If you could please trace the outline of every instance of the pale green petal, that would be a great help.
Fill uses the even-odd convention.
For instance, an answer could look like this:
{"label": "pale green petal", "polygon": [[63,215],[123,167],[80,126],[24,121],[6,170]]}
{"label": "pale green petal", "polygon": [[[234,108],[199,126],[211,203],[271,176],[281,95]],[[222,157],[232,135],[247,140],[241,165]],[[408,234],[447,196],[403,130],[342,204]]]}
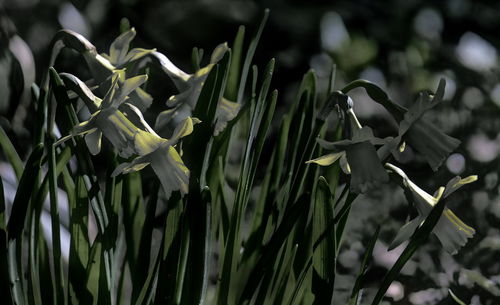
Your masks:
{"label": "pale green petal", "polygon": [[186,167],[178,153],[172,146],[167,146],[169,147],[159,149],[151,154],[151,165],[155,173],[160,181],[167,198],[171,195],[172,191],[180,191],[181,195],[187,194],[189,190],[189,169]]}
{"label": "pale green petal", "polygon": [[148,77],[147,75],[140,75],[125,80],[119,84],[118,89],[118,94],[112,103],[114,107],[118,107],[131,92],[135,90],[147,81]]}
{"label": "pale green petal", "polygon": [[118,152],[120,156],[127,158],[135,153],[134,144],[134,138],[136,133],[139,129],[119,110],[111,108],[107,108],[102,110],[96,123],[99,128],[107,139],[111,142],[113,146]]}
{"label": "pale green petal", "polygon": [[120,174],[126,174],[131,172],[135,172],[141,170],[150,164],[150,157],[149,155],[147,156],[143,156],[135,158],[132,162],[125,162],[118,165],[110,176],[114,177]]}
{"label": "pale green petal", "polygon": [[[439,197],[435,197],[429,194],[423,190],[410,180],[404,171],[390,163],[386,163],[386,167],[391,171],[395,173],[401,177],[403,182],[403,185],[410,190],[416,207],[420,214],[427,215],[435,204],[439,201],[440,194]],[[440,189],[441,194],[444,190],[444,188]]]}
{"label": "pale green petal", "polygon": [[124,63],[128,63],[139,59],[144,57],[150,54],[155,51],[157,50],[155,49],[148,49],[138,48],[134,48],[128,52],[124,60]]}
{"label": "pale green petal", "polygon": [[108,60],[99,54],[83,53],[83,56],[88,66],[92,76],[97,83],[101,83],[105,81],[113,72],[117,68],[108,61]]}
{"label": "pale green petal", "polygon": [[141,155],[145,155],[151,153],[159,148],[163,144],[169,142],[162,138],[157,135],[138,129],[135,134],[133,139],[134,143],[134,147],[137,154]]}
{"label": "pale green petal", "polygon": [[134,125],[143,130],[153,134],[158,135],[156,133],[145,120],[141,111],[134,105],[130,103],[124,103],[120,109],[121,109],[124,114]]}
{"label": "pale green petal", "polygon": [[456,254],[461,247],[465,245],[468,239],[473,237],[475,230],[464,223],[449,209],[445,209],[441,217],[435,227],[433,232],[438,238],[446,251],[451,254]]}
{"label": "pale green petal", "polygon": [[95,112],[100,108],[102,101],[101,99],[95,96],[85,83],[81,81],[78,77],[68,73],[60,73],[60,77],[65,82],[65,86],[77,94],[84,102],[87,106],[91,112]]}
{"label": "pale green petal", "polygon": [[100,130],[96,130],[93,132],[87,133],[85,137],[85,141],[89,150],[90,151],[92,155],[96,155],[100,152],[101,148],[101,145],[102,133]]}
{"label": "pale green petal", "polygon": [[345,152],[343,151],[341,152],[328,154],[317,158],[312,160],[306,161],[306,163],[314,163],[323,166],[328,166],[334,163],[335,162],[344,155],[345,155]]}
{"label": "pale green petal", "polygon": [[194,89],[195,88],[191,87],[176,95],[172,95],[167,101],[167,103],[166,103],[168,107],[174,107],[182,104],[186,104],[190,105],[192,110],[194,107],[194,105],[192,105],[188,102],[193,100],[192,96],[194,93]]}
{"label": "pale green petal", "polygon": [[171,96],[167,102],[167,106],[172,107],[181,104],[188,105],[192,110],[195,108],[200,94],[204,83],[210,71],[214,64],[210,64],[205,67],[199,70],[194,74],[190,76],[188,80],[185,82],[185,86],[178,88],[180,92],[178,95]]}
{"label": "pale green petal", "polygon": [[410,239],[410,238],[418,227],[419,227],[424,220],[420,215],[414,219],[407,223],[402,227],[400,229],[388,248],[388,251],[392,250],[400,245],[405,241]]}
{"label": "pale green petal", "polygon": [[212,64],[219,62],[224,56],[229,49],[227,43],[222,43],[217,46],[212,53],[210,61],[211,65]]}
{"label": "pale green petal", "polygon": [[193,126],[198,123],[200,122],[200,119],[188,117],[182,121],[175,129],[172,136],[169,141],[170,145],[174,145],[182,138],[192,133],[193,131]]}
{"label": "pale green petal", "polygon": [[342,170],[346,175],[350,175],[351,173],[351,169],[348,162],[345,154],[343,154],[340,158],[339,165]]}
{"label": "pale green petal", "polygon": [[163,54],[159,52],[155,51],[151,53],[152,57],[158,61],[163,71],[171,78],[178,89],[181,90],[185,89],[185,84],[191,76],[191,75],[183,71],[177,67]]}
{"label": "pale green petal", "polygon": [[132,92],[131,92],[129,96],[130,98],[129,102],[133,104],[137,107],[143,111],[145,111],[151,106],[153,99],[153,97],[148,93],[141,88],[137,88]]}
{"label": "pale green petal", "polygon": [[107,108],[113,105],[113,101],[114,101],[118,94],[119,89],[118,85],[120,80],[120,77],[123,77],[123,75],[119,75],[123,73],[123,71],[117,71],[111,75],[111,84],[106,94],[105,95],[101,104],[101,109],[106,108]]}
{"label": "pale green petal", "polygon": [[135,38],[136,32],[134,28],[131,29],[123,33],[114,40],[110,47],[110,62],[116,65],[120,65],[124,63],[124,60],[128,52],[130,42]]}
{"label": "pale green petal", "polygon": [[226,126],[228,122],[232,120],[236,117],[240,110],[242,105],[238,103],[232,102],[223,97],[222,97],[218,104],[218,106],[216,111],[216,115],[217,119],[216,124],[214,131],[214,135],[217,136]]}
{"label": "pale green petal", "polygon": [[78,135],[85,135],[89,133],[92,133],[98,130],[95,123],[96,123],[96,114],[95,114],[87,121],[85,121],[73,127],[73,128],[70,134],[66,136],[59,139],[54,145],[58,145]]}
{"label": "pale green petal", "polygon": [[464,185],[474,182],[478,180],[478,176],[476,175],[472,175],[465,178],[460,178],[462,177],[458,176],[455,177],[447,183],[446,188],[444,195],[445,198],[460,188]]}
{"label": "pale green petal", "polygon": [[155,124],[155,129],[161,129],[166,126],[172,121],[173,121],[178,114],[178,107],[170,109],[160,112],[160,113],[157,117]]}

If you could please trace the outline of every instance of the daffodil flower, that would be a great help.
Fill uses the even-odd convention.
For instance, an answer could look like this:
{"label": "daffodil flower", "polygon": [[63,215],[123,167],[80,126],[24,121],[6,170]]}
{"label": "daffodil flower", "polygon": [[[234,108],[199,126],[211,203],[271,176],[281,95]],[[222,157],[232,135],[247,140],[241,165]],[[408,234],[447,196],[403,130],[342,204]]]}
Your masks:
{"label": "daffodil flower", "polygon": [[351,83],[346,86],[342,91],[346,92],[357,87],[363,87],[371,98],[389,111],[399,124],[399,129],[398,136],[384,148],[381,159],[385,159],[390,153],[396,154],[398,148],[410,146],[422,155],[433,170],[436,171],[446,159],[450,153],[456,149],[461,141],[447,135],[441,131],[433,124],[429,122],[423,117],[426,111],[434,107],[442,101],[444,94],[446,81],[442,79],[439,84],[435,94],[432,96],[426,93],[421,93],[416,102],[408,109],[392,102],[384,91],[373,83],[363,80],[358,80]]}
{"label": "daffodil flower", "polygon": [[436,171],[446,159],[450,153],[456,149],[460,143],[460,141],[445,134],[434,125],[423,118],[424,113],[435,106],[440,101],[442,93],[438,93],[431,99],[427,93],[422,93],[416,103],[413,104],[404,115],[404,119],[399,123],[399,135],[405,142],[420,153],[426,160],[432,169]]}
{"label": "daffodil flower", "polygon": [[128,94],[144,83],[147,79],[146,75],[137,76],[133,78],[126,80],[120,85],[118,85],[119,76],[116,73],[113,78],[113,83],[107,93],[102,100],[94,95],[83,82],[73,75],[65,73],[61,73],[61,77],[67,86],[78,94],[87,105],[92,114],[88,120],[81,123],[74,127],[70,135],[59,140],[60,143],[71,137],[78,135],[85,135],[85,140],[90,152],[95,155],[99,153],[101,148],[101,139],[103,134],[107,138],[122,157],[127,158],[137,152],[133,146],[135,135],[140,129],[132,123],[118,107],[128,99]]}
{"label": "daffodil flower", "polygon": [[[399,231],[389,247],[390,250],[398,246],[404,241],[410,238],[418,227],[422,224],[433,208],[440,200],[443,200],[462,186],[477,180],[477,176],[470,176],[466,178],[462,178],[458,176],[449,181],[446,187],[440,187],[434,196],[427,193],[410,180],[403,170],[387,162],[385,167],[392,173],[401,179],[401,183],[404,188],[407,199],[417,210],[418,216],[403,226]],[[468,238],[472,238],[475,232],[473,228],[467,225],[456,216],[449,208],[445,208],[443,213],[440,218],[433,231],[447,252],[454,255],[466,243]]]}
{"label": "daffodil flower", "polygon": [[192,133],[193,129],[193,125],[200,122],[199,119],[188,117],[182,123],[178,125],[173,134],[171,139],[168,140],[160,137],[156,134],[140,130],[135,134],[134,139],[135,150],[140,155],[131,162],[122,163],[116,168],[112,174],[113,177],[122,174],[138,171],[149,165],[150,165],[160,181],[167,197],[169,197],[172,191],[179,190],[182,195],[188,193],[189,177],[190,172],[183,162],[179,154],[174,147],[180,139]]}
{"label": "daffodil flower", "polygon": [[114,40],[110,46],[109,54],[102,54],[112,65],[119,69],[130,63],[145,57],[155,51],[157,49],[132,48],[134,49],[129,50],[130,42],[135,38],[136,34],[135,28],[131,28],[131,29],[123,33]]}
{"label": "daffodil flower", "polygon": [[[179,190],[183,194],[188,193],[189,177],[189,171],[183,162],[175,147],[180,139],[192,133],[194,124],[199,123],[198,119],[188,117],[176,128],[171,138],[167,140],[157,135],[144,119],[139,109],[133,105],[124,102],[128,99],[128,94],[147,80],[146,75],[136,77],[126,80],[119,86],[118,75],[114,76],[111,88],[102,100],[94,95],[82,81],[70,74],[61,73],[61,76],[65,83],[71,90],[75,91],[94,112],[88,120],[74,127],[70,135],[59,140],[58,142],[64,141],[71,137],[78,135],[85,135],[85,140],[92,155],[100,152],[102,134],[106,137],[118,151],[120,156],[127,158],[137,156],[132,161],[120,164],[113,172],[113,176],[123,173],[138,171],[150,164],[159,180],[168,198],[173,191]],[[119,109],[120,105],[130,109],[125,114]]]}
{"label": "daffodil flower", "polygon": [[306,162],[307,163],[314,163],[323,166],[328,166],[339,160],[342,170],[347,174],[351,174],[351,191],[358,193],[363,193],[388,181],[389,177],[382,165],[374,145],[382,145],[386,144],[388,140],[375,137],[371,128],[367,126],[362,127],[352,109],[352,102],[349,97],[345,96],[346,98],[345,102],[346,110],[351,127],[352,135],[351,139],[342,140],[334,142],[329,142],[321,139],[317,139],[319,145],[325,149],[334,151],[331,153]]}
{"label": "daffodil flower", "polygon": [[[186,117],[191,115],[196,106],[197,102],[205,81],[212,68],[224,55],[228,49],[227,43],[223,43],[216,47],[212,54],[210,62],[208,65],[200,69],[193,74],[189,74],[183,71],[176,66],[163,54],[159,52],[152,52],[151,56],[156,59],[162,69],[172,80],[180,93],[172,96],[167,100],[167,106],[171,108],[162,112],[158,115],[155,126],[158,129],[171,125],[175,126]],[[215,136],[224,129],[228,121],[234,119],[241,107],[240,104],[221,98],[217,107],[216,116],[217,119],[214,131]]]}
{"label": "daffodil flower", "polygon": [[[81,35],[70,30],[61,30],[55,36],[52,42],[53,48],[50,63],[52,67],[61,50],[65,47],[73,49],[80,53],[86,62],[96,85],[100,85],[98,89],[107,91],[109,86],[104,85],[118,69],[125,69],[130,63],[134,63],[155,51],[155,49],[147,50],[148,49],[135,48],[129,51],[129,45],[136,34],[136,30],[133,28],[128,31],[120,35],[110,46],[109,54],[98,54],[94,45]],[[149,94],[138,86],[134,91],[129,94],[131,103],[142,109],[148,108],[151,104],[152,98]],[[118,81],[122,82],[124,78],[122,76]]]}

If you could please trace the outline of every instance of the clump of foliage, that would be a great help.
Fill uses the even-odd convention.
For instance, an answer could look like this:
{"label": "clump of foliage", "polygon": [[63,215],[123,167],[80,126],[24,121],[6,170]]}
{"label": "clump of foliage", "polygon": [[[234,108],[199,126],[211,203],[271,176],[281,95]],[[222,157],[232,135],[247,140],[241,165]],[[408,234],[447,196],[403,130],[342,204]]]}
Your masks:
{"label": "clump of foliage", "polygon": [[[408,241],[400,257],[381,282],[372,304],[378,304],[404,265],[433,232],[448,253],[456,253],[474,233],[474,229],[462,222],[446,205],[452,193],[478,177],[456,177],[432,195],[418,187],[398,163],[400,153],[411,145],[435,172],[460,142],[444,133],[424,118],[424,113],[442,101],[446,83],[441,81],[435,93],[422,93],[409,110],[390,100],[387,94],[375,84],[362,80],[352,82],[339,91],[335,91],[335,68],[326,92],[318,92],[314,70],[305,74],[293,102],[281,119],[274,117],[278,96],[277,91],[270,91],[274,60],[260,71],[252,62],[268,12],[246,49],[244,45],[245,29],[240,28],[232,45],[222,44],[215,48],[207,65],[203,65],[203,51],[196,49],[192,53],[194,73],[186,73],[174,65],[167,56],[154,49],[130,48],[136,30],[127,28],[111,45],[108,54],[100,54],[86,38],[69,30],[62,30],[53,39],[50,66],[40,88],[33,84],[35,120],[30,157],[23,163],[2,129],[1,145],[17,176],[18,187],[9,217],[5,215],[5,200],[1,195],[0,240],[2,289],[9,290],[5,304],[328,304],[333,301],[337,261],[350,211],[358,195],[393,182],[401,186],[409,203],[418,214],[395,235],[391,248]],[[398,127],[393,137],[379,138],[357,119],[348,91],[359,87],[364,88],[373,101],[381,104],[394,118]],[[79,53],[92,78],[83,80],[75,75],[56,71],[54,67],[63,47]],[[358,305],[379,230],[375,231],[369,242],[348,302]],[[178,91],[162,104],[148,93],[148,84],[159,72],[170,79]],[[51,239],[46,239],[42,233],[41,215],[47,195],[51,219]],[[70,232],[68,261],[62,259],[61,229]],[[61,222],[60,192],[68,198],[69,218]],[[278,132],[272,133],[273,123],[279,124]],[[94,224],[98,232],[91,233]]]}

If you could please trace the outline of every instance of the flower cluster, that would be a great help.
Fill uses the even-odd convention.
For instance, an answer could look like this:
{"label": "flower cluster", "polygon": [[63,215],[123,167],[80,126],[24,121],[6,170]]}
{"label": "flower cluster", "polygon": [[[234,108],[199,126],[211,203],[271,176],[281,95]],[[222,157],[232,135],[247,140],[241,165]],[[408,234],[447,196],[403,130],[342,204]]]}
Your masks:
{"label": "flower cluster", "polygon": [[[83,102],[91,114],[87,120],[73,127],[71,133],[57,141],[61,143],[78,135],[83,135],[90,152],[95,155],[101,151],[102,136],[110,142],[121,158],[133,159],[119,164],[112,174],[113,176],[138,171],[150,165],[157,176],[168,198],[173,191],[179,191],[183,195],[189,191],[189,170],[182,159],[177,146],[180,140],[193,132],[194,125],[201,121],[191,116],[195,107],[205,80],[212,69],[228,50],[227,44],[221,44],[214,50],[209,65],[200,69],[193,74],[189,74],[179,69],[164,55],[153,49],[130,48],[130,44],[136,34],[133,27],[115,39],[111,45],[108,54],[98,54],[95,47],[81,35],[68,30],[59,31],[54,40],[51,64],[53,64],[62,48],[67,46],[81,53],[94,79],[84,82],[75,76],[67,73],[60,74],[67,88],[75,93]],[[173,81],[180,92],[168,100],[167,105],[170,109],[163,112],[157,117],[156,128],[168,123],[173,130],[169,139],[160,137],[144,118],[142,112],[152,104],[152,97],[140,87],[148,80],[148,75],[138,75],[141,67],[151,61],[156,62],[159,66]],[[218,133],[225,127],[226,123],[235,117],[241,107],[237,104],[221,98],[217,110],[217,120],[213,133]],[[95,94],[102,94],[103,98],[99,98]]]}
{"label": "flower cluster", "polygon": [[[418,216],[402,227],[390,245],[390,249],[396,247],[412,236],[415,231],[423,222],[437,202],[444,199],[463,185],[477,180],[477,176],[471,176],[464,179],[455,176],[446,186],[441,188],[432,196],[425,192],[409,179],[403,170],[388,162],[392,155],[397,159],[398,153],[404,150],[407,144],[420,153],[434,171],[438,169],[449,154],[459,145],[459,141],[443,133],[432,124],[423,118],[425,112],[434,107],[441,101],[444,94],[444,81],[441,81],[436,94],[432,96],[426,93],[421,93],[417,101],[408,110],[391,102],[385,94],[371,83],[361,82],[371,97],[382,103],[395,117],[399,122],[398,136],[382,139],[375,137],[371,129],[360,124],[353,110],[353,102],[350,97],[339,91],[333,93],[328,102],[336,104],[344,120],[344,128],[348,139],[333,142],[317,139],[319,145],[324,149],[332,152],[307,162],[317,164],[321,166],[328,166],[339,160],[339,165],[346,174],[351,175],[350,182],[350,190],[355,193],[363,193],[380,185],[390,179],[388,174],[395,176],[404,190],[408,201],[418,211]],[[449,209],[445,209],[433,232],[438,238],[446,251],[453,255],[476,231],[464,223]]]}

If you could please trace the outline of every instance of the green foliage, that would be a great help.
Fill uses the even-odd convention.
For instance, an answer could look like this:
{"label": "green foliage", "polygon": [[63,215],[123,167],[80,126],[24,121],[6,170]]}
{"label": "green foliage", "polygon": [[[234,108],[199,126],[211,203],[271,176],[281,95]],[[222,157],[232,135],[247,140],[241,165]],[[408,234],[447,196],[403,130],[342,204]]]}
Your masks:
{"label": "green foliage", "polygon": [[[86,38],[68,30],[60,31],[53,39],[51,65],[56,65],[62,48],[70,48],[82,55],[91,79],[85,80],[68,73],[58,73],[53,66],[47,70],[35,105],[37,116],[33,136],[34,148],[24,165],[4,130],[0,129],[0,144],[19,181],[7,226],[4,195],[0,199],[0,286],[11,293],[5,300],[6,304],[291,304],[330,304],[336,300],[335,285],[338,258],[353,205],[358,195],[388,184],[390,174],[398,182],[419,215],[397,238],[397,242],[409,241],[404,251],[383,280],[372,304],[378,304],[405,264],[433,233],[438,236],[446,251],[455,252],[475,233],[446,207],[445,197],[472,179],[455,179],[433,197],[416,186],[401,169],[394,166],[398,151],[407,144],[423,155],[434,171],[460,142],[443,133],[423,118],[424,113],[442,100],[445,82],[441,82],[435,94],[423,94],[409,110],[392,101],[380,87],[360,79],[333,93],[335,68],[326,92],[320,92],[315,71],[309,71],[304,76],[295,98],[280,118],[276,114],[280,106],[277,90],[272,90],[274,58],[262,69],[252,63],[269,13],[266,9],[262,22],[245,49],[245,28],[240,26],[231,50],[225,42],[216,47],[205,67],[202,50],[192,50],[194,73],[185,73],[156,49],[129,48],[137,32],[128,28],[110,45],[109,54],[100,54]],[[348,91],[362,86],[371,98],[385,107],[399,125],[398,134],[384,139],[375,137],[373,130],[358,121]],[[151,105],[159,102],[145,91],[155,69],[170,79],[178,91],[154,112]],[[366,284],[366,276],[381,227],[369,239],[348,303],[358,304]],[[44,237],[40,218],[48,194],[52,238]],[[65,260],[60,238],[63,228],[69,231],[69,251]],[[69,216],[62,220],[60,192],[66,194]],[[457,237],[454,230],[468,231]],[[322,157],[323,150],[333,151]]]}

